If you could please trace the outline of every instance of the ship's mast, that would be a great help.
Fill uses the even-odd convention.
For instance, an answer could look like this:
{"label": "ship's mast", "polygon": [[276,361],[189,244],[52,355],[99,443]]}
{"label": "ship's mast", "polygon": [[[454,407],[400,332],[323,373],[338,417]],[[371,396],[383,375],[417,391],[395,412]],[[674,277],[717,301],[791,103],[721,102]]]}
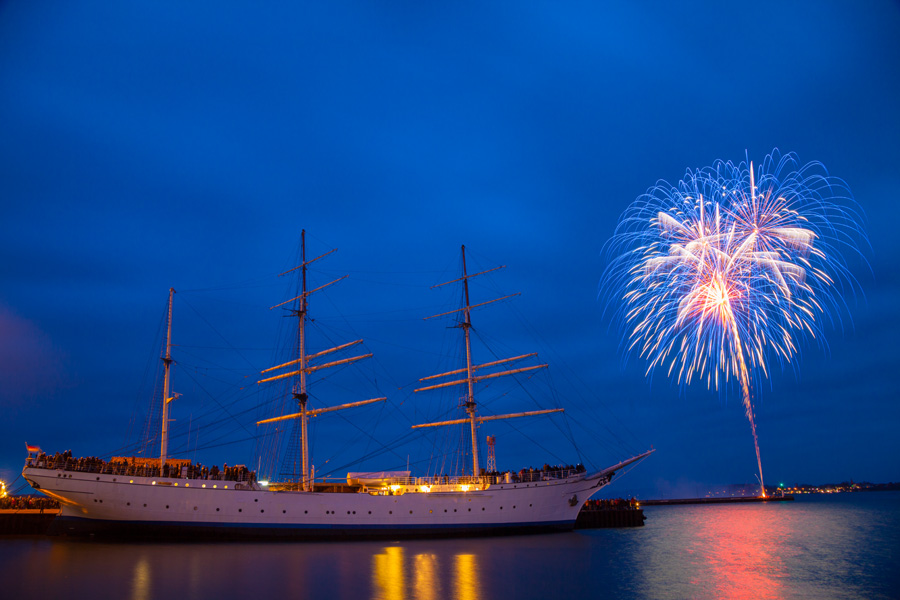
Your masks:
{"label": "ship's mast", "polygon": [[476,424],[476,407],[474,395],[474,376],[472,360],[470,331],[471,327],[471,313],[467,270],[465,256],[465,245],[461,245],[462,267],[465,303],[464,312],[464,319],[461,325],[464,331],[467,364],[466,368],[468,392],[467,400],[465,404],[466,411],[469,416],[472,442],[473,476],[477,477],[479,473],[479,466]]}
{"label": "ship's mast", "polygon": [[310,361],[332,352],[338,351],[363,342],[358,340],[309,355],[306,349],[306,324],[308,312],[308,296],[343,279],[346,275],[312,290],[307,289],[307,269],[308,265],[336,251],[336,248],[312,260],[306,261],[305,230],[301,230],[301,265],[280,274],[282,276],[301,269],[301,295],[272,307],[272,309],[297,301],[296,309],[290,310],[298,319],[297,359],[266,369],[260,373],[265,373],[286,367],[297,365],[296,370],[259,380],[258,384],[290,377],[294,378],[292,396],[299,405],[300,412],[259,421],[257,425],[300,418],[302,464],[301,489],[308,492],[312,486],[310,474],[308,443],[308,418],[324,413],[386,400],[386,398],[379,398],[346,404],[338,406],[313,410],[308,409],[307,375],[314,371],[371,357],[372,354],[352,357],[318,365],[310,365]]}
{"label": "ship's mast", "polygon": [[161,436],[160,475],[167,459],[168,433],[168,405],[170,401],[174,400],[174,397],[170,397],[170,372],[172,363],[171,352],[172,316],[173,298],[175,290],[170,287],[167,316],[167,338],[165,356],[163,359],[164,365],[164,377]]}
{"label": "ship's mast", "polygon": [[425,424],[413,425],[412,428],[418,428],[469,423],[472,441],[473,477],[479,477],[479,463],[476,426],[480,422],[519,417],[532,416],[564,411],[561,409],[552,409],[491,416],[478,416],[474,392],[475,383],[497,377],[546,368],[547,364],[531,366],[482,375],[475,374],[478,370],[536,356],[536,352],[473,366],[471,346],[471,309],[519,295],[513,294],[474,305],[470,301],[468,279],[505,267],[498,267],[470,275],[466,271],[465,248],[462,244],[462,278],[431,286],[434,288],[462,281],[464,289],[464,306],[459,309],[427,317],[426,320],[454,313],[463,312],[463,320],[459,325],[464,332],[466,351],[466,367],[439,374],[421,378],[420,381],[433,379],[465,372],[465,378],[419,388],[413,391],[419,392],[457,385],[466,384],[468,389],[466,401],[464,405],[468,418]]}
{"label": "ship's mast", "polygon": [[308,476],[309,472],[308,457],[307,427],[308,423],[307,408],[306,373],[305,328],[308,302],[307,295],[307,270],[305,244],[305,230],[301,230],[301,261],[302,265],[301,286],[301,294],[296,315],[298,319],[298,358],[299,370],[298,377],[293,390],[293,397],[300,404],[301,422],[302,469],[301,483],[303,491],[308,491],[309,487]]}

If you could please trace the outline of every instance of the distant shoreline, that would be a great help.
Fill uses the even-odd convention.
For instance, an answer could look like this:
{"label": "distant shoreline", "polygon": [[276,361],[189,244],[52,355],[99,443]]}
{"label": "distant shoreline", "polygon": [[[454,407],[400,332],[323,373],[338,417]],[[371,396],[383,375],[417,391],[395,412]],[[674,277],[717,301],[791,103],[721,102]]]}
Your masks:
{"label": "distant shoreline", "polygon": [[687,505],[690,504],[724,504],[766,502],[780,502],[793,501],[794,497],[789,495],[775,497],[747,496],[726,497],[670,499],[646,500],[640,503],[643,506]]}
{"label": "distant shoreline", "polygon": [[750,502],[766,502],[793,501],[796,495],[829,495],[868,492],[900,491],[900,484],[879,484],[893,486],[889,487],[866,488],[849,490],[815,491],[802,491],[786,493],[782,496],[769,495],[765,497],[745,495],[729,496],[709,496],[694,498],[671,498],[640,500],[639,505],[644,506],[671,505],[702,504],[720,504]]}

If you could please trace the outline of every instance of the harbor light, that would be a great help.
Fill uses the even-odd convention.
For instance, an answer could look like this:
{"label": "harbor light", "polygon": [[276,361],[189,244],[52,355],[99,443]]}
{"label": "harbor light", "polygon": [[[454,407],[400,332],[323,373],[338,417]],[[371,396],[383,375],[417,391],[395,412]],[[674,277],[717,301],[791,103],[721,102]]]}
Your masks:
{"label": "harbor light", "polygon": [[7,495],[6,486],[5,482],[1,481],[0,482],[0,498],[5,498]]}
{"label": "harbor light", "polygon": [[265,480],[261,480],[257,483],[259,483],[259,485],[263,487],[267,487],[269,485],[269,481]]}

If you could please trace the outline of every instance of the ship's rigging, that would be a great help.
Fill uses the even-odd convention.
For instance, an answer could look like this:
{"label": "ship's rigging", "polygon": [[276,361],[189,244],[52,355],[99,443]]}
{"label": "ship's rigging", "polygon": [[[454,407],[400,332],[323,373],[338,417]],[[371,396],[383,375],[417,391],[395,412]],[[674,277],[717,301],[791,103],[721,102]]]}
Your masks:
{"label": "ship's rigging", "polygon": [[[345,422],[360,432],[356,437],[376,444],[374,451],[368,448],[352,461],[340,465],[345,459],[332,460],[341,454],[324,456],[317,450],[316,468],[312,466],[311,443],[316,436],[310,429],[310,420],[320,415],[386,401],[386,397],[355,400],[351,397],[310,394],[310,381],[331,367],[354,364],[373,356],[369,351],[356,352],[364,340],[346,337],[342,340],[316,326],[317,333],[333,340],[332,346],[320,351],[321,345],[309,346],[310,300],[317,293],[346,279],[347,275],[332,275],[326,283],[309,285],[308,277],[310,266],[333,254],[337,250],[330,250],[307,260],[306,231],[300,235],[299,262],[278,276],[294,279],[294,293],[286,293],[270,310],[282,310],[295,323],[288,361],[258,371],[256,392],[244,392],[242,402],[256,401],[256,407],[237,409],[236,415],[245,418],[243,431],[256,440],[257,455],[248,464],[265,478],[280,482],[289,489],[310,490],[314,479],[326,476],[338,476],[343,469],[351,469],[387,452],[393,456],[387,468],[400,469],[409,463],[407,456],[413,453],[418,458],[411,466],[430,474],[479,476],[485,465],[479,446],[485,441],[478,433],[479,425],[487,422],[562,412],[562,408],[544,409],[546,398],[538,399],[523,387],[522,378],[505,376],[531,375],[547,369],[547,363],[531,364],[538,355],[534,352],[505,357],[495,354],[491,344],[473,349],[473,313],[478,309],[520,295],[516,294],[501,295],[485,301],[470,294],[469,283],[473,280],[504,268],[500,266],[469,274],[465,246],[461,248],[461,276],[431,287],[438,288],[457,284],[461,306],[424,318],[452,317],[459,332],[460,366],[420,378],[417,386],[410,385],[406,393],[413,388],[416,396],[429,396],[432,390],[461,391],[450,398],[455,409],[447,410],[423,398],[408,404],[420,417],[399,414],[400,405],[412,397],[391,400],[387,413],[411,419],[412,431],[383,443],[377,440],[371,427],[362,429],[352,422],[359,418],[351,416]],[[496,400],[509,392],[498,395],[500,389],[522,389],[541,410],[529,410],[504,414],[493,414]],[[157,446],[163,463],[169,455],[167,427],[169,403],[178,395],[170,393],[166,384],[155,422],[159,424]],[[184,427],[191,424],[191,415],[179,422],[180,445],[175,446],[174,456],[181,458],[187,452],[196,452],[184,440]],[[167,372],[174,362],[171,357],[171,331],[167,326],[162,364]],[[430,454],[399,448],[417,440],[423,445],[436,441]],[[277,406],[251,420],[246,412],[274,400]],[[211,444],[205,435],[202,450],[231,443],[224,433]],[[514,425],[511,430],[516,431],[552,457],[556,453],[542,445]],[[564,419],[553,424],[574,443],[568,422]],[[220,427],[200,418],[194,421],[194,440],[200,428]],[[345,441],[338,445],[344,457],[352,445],[360,442],[340,435]],[[520,388],[497,387],[500,378],[513,379]],[[171,326],[172,289],[164,323]],[[427,434],[439,428],[457,432],[448,436]],[[446,465],[455,447],[458,452],[459,463]],[[325,440],[325,448],[336,448],[334,438],[318,437]],[[488,360],[480,363],[474,359],[486,349]],[[258,430],[246,429],[247,421],[257,421]],[[328,270],[314,269],[320,276]],[[179,378],[183,377],[184,369],[179,368]],[[336,400],[344,404],[328,406]],[[559,401],[553,391],[553,404]],[[365,377],[364,371],[357,371],[358,376]],[[478,334],[481,343],[488,341]],[[422,410],[427,403],[433,408]],[[483,399],[477,400],[480,389]],[[458,443],[451,442],[454,434]],[[461,411],[457,417],[452,410]]]}
{"label": "ship's rigging", "polygon": [[536,356],[536,352],[476,365],[473,364],[471,337],[472,322],[471,317],[472,309],[510,298],[519,294],[513,294],[472,305],[470,301],[469,286],[469,279],[481,275],[506,267],[505,265],[470,275],[467,271],[465,255],[465,245],[461,247],[462,259],[462,277],[432,286],[433,289],[461,281],[464,292],[464,306],[458,309],[426,317],[426,320],[461,312],[463,317],[458,324],[464,334],[466,357],[466,367],[420,378],[421,382],[465,373],[465,378],[456,379],[415,389],[415,393],[460,385],[468,386],[463,406],[468,417],[460,419],[414,425],[411,427],[418,428],[454,425],[469,423],[472,446],[472,475],[476,477],[481,473],[478,448],[477,424],[487,421],[540,415],[564,411],[560,408],[479,417],[475,397],[475,383],[489,379],[547,368],[547,363],[480,375],[476,375],[476,371],[487,368]]}
{"label": "ship's rigging", "polygon": [[[309,397],[308,393],[307,376],[316,371],[340,365],[353,363],[371,357],[371,353],[344,358],[320,364],[310,364],[310,362],[323,356],[346,349],[361,343],[364,340],[356,340],[308,355],[306,347],[306,330],[308,315],[308,300],[310,295],[326,288],[346,278],[346,275],[311,290],[307,290],[307,269],[309,265],[336,251],[336,248],[310,260],[306,261],[305,229],[301,233],[301,264],[280,274],[279,278],[298,270],[301,272],[301,293],[297,296],[271,307],[273,309],[292,304],[290,311],[297,319],[297,340],[296,347],[297,357],[291,361],[262,370],[261,375],[291,368],[292,370],[265,377],[257,381],[258,385],[289,378],[293,381],[292,396],[301,410],[296,412],[258,421],[257,425],[287,421],[293,421],[292,442],[299,443],[302,463],[298,481],[299,489],[307,492],[311,489],[312,480],[309,462],[309,446],[308,423],[309,418],[325,413],[386,401],[386,396],[349,403],[337,406],[312,409],[308,408]],[[299,423],[299,433],[297,433],[297,423]]]}

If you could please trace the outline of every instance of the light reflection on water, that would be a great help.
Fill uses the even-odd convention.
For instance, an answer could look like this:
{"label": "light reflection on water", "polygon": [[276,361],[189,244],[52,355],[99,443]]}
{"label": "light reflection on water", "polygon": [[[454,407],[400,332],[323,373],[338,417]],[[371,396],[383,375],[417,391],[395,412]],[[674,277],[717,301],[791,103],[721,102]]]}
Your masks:
{"label": "light reflection on water", "polygon": [[640,535],[623,543],[626,554],[631,541],[644,559],[636,562],[635,586],[645,598],[724,598],[762,600],[784,598],[839,599],[900,597],[900,577],[891,565],[896,559],[896,549],[900,535],[900,493],[869,493],[827,497],[801,497],[795,502],[756,504],[652,507],[646,511],[649,520]]}
{"label": "light reflection on water", "polygon": [[415,555],[415,597],[421,600],[437,600],[444,597],[442,593],[441,584],[437,571],[437,555],[424,553]]}
{"label": "light reflection on water", "polygon": [[758,506],[743,506],[751,510],[709,510],[697,520],[689,549],[696,563],[700,566],[690,583],[694,586],[704,586],[704,578],[708,578],[706,584],[717,597],[724,598],[765,600],[771,598],[780,598],[783,594],[781,579],[787,576],[784,553],[786,549],[784,542],[794,537],[793,520],[787,512],[766,508],[760,511]]}
{"label": "light reflection on water", "polygon": [[450,597],[460,600],[478,600],[483,596],[479,579],[478,558],[473,554],[458,554],[447,557],[449,574],[442,573],[439,557],[433,553],[420,553],[406,557],[403,546],[388,546],[372,556],[372,597],[382,600],[433,600],[449,597],[444,595],[445,579],[447,589],[453,591]]}
{"label": "light reflection on water", "polygon": [[151,597],[151,575],[149,562],[144,558],[140,558],[135,565],[131,598],[134,600],[149,600]]}
{"label": "light reflection on water", "polygon": [[404,600],[406,593],[406,588],[403,561],[403,547],[386,547],[383,552],[373,556],[372,570],[375,590],[373,597],[389,600]]}
{"label": "light reflection on water", "polygon": [[656,507],[647,508],[647,526],[640,528],[579,531],[567,534],[497,538],[387,542],[178,544],[134,544],[42,538],[0,538],[0,597],[17,599],[70,597],[152,599],[263,597],[432,600],[447,598],[474,600],[572,597],[672,599],[753,598],[875,599],[900,597],[900,578],[895,571],[897,545],[900,538],[900,493],[867,493],[835,498],[800,498],[795,503]]}
{"label": "light reflection on water", "polygon": [[479,579],[477,556],[470,554],[460,554],[455,556],[455,570],[454,587],[455,591],[454,598],[461,600],[479,600],[481,592],[481,585]]}

